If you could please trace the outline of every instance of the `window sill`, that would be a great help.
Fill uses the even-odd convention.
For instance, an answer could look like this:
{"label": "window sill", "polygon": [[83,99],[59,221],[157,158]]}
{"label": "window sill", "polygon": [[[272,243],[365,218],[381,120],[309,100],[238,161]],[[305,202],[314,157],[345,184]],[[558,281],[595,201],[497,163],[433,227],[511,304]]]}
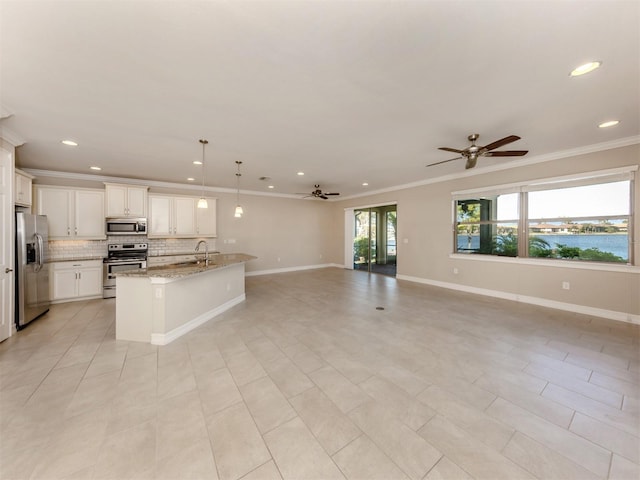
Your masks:
{"label": "window sill", "polygon": [[451,253],[448,258],[459,260],[466,260],[486,262],[490,262],[505,263],[521,265],[528,265],[558,268],[567,268],[585,270],[591,270],[617,272],[635,274],[640,274],[640,267],[626,264],[617,264],[576,261],[566,260],[542,259],[511,257],[505,257],[489,255],[475,254],[467,254]]}

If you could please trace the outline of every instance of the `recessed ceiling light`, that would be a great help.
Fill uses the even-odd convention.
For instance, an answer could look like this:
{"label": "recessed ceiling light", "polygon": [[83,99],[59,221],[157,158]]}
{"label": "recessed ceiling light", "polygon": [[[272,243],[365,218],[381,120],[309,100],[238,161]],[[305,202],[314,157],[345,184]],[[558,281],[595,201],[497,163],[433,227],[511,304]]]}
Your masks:
{"label": "recessed ceiling light", "polygon": [[593,61],[584,64],[578,67],[571,71],[570,76],[574,77],[583,75],[589,73],[598,68],[602,65],[602,61]]}
{"label": "recessed ceiling light", "polygon": [[275,188],[274,185],[269,185],[268,188],[270,189],[274,189]]}
{"label": "recessed ceiling light", "polygon": [[195,181],[195,179],[191,177],[187,178],[187,181]]}
{"label": "recessed ceiling light", "polygon": [[606,128],[614,126],[619,124],[619,121],[617,120],[610,120],[612,121],[607,121],[602,123],[598,125],[600,129],[601,128]]}
{"label": "recessed ceiling light", "polygon": [[298,172],[297,173],[298,176],[303,176],[304,174],[304,172],[300,171]]}
{"label": "recessed ceiling light", "polygon": [[78,143],[74,141],[70,140],[62,140],[61,143],[68,146],[78,146]]}
{"label": "recessed ceiling light", "polygon": [[194,160],[193,163],[195,165],[202,165],[202,161],[198,160]]}
{"label": "recessed ceiling light", "polygon": [[362,186],[366,186],[370,185],[366,182],[362,183]]}
{"label": "recessed ceiling light", "polygon": [[102,170],[101,167],[97,166],[91,166],[90,169],[93,170],[99,171]]}

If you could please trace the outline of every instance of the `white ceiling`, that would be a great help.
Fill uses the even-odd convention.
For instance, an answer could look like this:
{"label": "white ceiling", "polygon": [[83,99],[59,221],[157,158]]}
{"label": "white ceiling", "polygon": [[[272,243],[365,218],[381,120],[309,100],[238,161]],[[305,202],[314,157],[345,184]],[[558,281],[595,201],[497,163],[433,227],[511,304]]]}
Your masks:
{"label": "white ceiling", "polygon": [[[210,186],[235,187],[235,160],[243,161],[241,189],[266,191],[269,183],[280,193],[306,192],[317,182],[324,190],[353,195],[464,171],[463,160],[425,169],[425,165],[452,157],[436,147],[466,148],[468,134],[480,133],[480,146],[513,133],[523,138],[507,148],[530,150],[522,159],[481,158],[475,171],[493,165],[639,135],[640,2],[632,1],[140,1],[1,0],[0,7],[1,105],[13,114],[1,124],[27,142],[17,150],[19,167],[86,173],[91,165],[101,166],[103,175],[186,183],[189,176],[201,181],[200,169],[191,163],[203,155],[198,138],[208,138],[206,182]],[[584,77],[569,78],[569,70],[589,60],[603,60],[603,67]],[[610,129],[598,129],[599,122],[616,118],[622,123]],[[80,144],[75,148],[62,145],[61,139],[74,139]]]}

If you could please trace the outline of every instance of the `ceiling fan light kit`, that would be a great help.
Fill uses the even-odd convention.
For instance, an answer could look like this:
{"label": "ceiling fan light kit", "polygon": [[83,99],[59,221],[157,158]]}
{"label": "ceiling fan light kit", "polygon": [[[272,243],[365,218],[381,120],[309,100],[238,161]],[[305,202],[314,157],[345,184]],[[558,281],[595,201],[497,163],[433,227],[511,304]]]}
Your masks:
{"label": "ceiling fan light kit", "polygon": [[514,135],[508,136],[482,147],[475,144],[479,137],[479,134],[475,133],[467,136],[472,145],[462,150],[449,147],[439,147],[440,150],[456,153],[460,156],[454,158],[429,164],[427,167],[433,166],[464,158],[466,161],[465,169],[470,169],[475,167],[479,157],[497,157],[520,156],[526,155],[529,151],[525,150],[493,151],[497,148],[516,141],[521,137]]}
{"label": "ceiling fan light kit", "polygon": [[328,196],[335,196],[340,195],[340,193],[334,192],[322,192],[322,191],[319,184],[315,184],[314,186],[314,190],[308,194],[304,193],[297,193],[301,195],[306,195],[302,198],[319,198],[324,200],[328,200]]}

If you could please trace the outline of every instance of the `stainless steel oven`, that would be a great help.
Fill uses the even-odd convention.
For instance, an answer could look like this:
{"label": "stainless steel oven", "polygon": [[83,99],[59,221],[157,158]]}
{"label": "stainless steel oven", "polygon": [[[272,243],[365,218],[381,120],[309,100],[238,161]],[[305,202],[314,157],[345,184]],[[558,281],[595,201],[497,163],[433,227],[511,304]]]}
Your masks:
{"label": "stainless steel oven", "polygon": [[108,244],[108,257],[103,260],[103,298],[114,298],[116,295],[116,274],[123,271],[146,268],[147,263],[146,261],[147,257],[148,245],[146,243],[132,244]]}

